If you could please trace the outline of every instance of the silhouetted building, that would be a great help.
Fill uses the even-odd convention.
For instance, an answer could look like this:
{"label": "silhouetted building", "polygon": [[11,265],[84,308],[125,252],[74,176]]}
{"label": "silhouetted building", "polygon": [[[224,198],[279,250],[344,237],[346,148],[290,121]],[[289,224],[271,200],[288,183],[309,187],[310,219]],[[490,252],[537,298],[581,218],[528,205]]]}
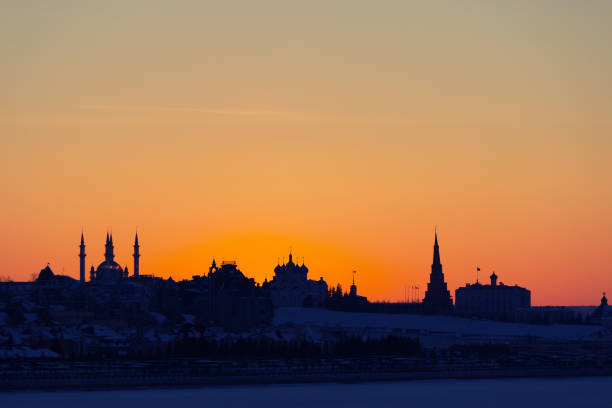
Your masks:
{"label": "silhouetted building", "polygon": [[303,262],[301,266],[293,262],[293,256],[290,252],[288,263],[283,265],[277,264],[274,270],[275,275],[271,281],[263,283],[267,289],[269,289],[274,307],[294,306],[298,307],[307,306],[311,306],[320,307],[324,305],[328,289],[327,283],[321,277],[319,281],[311,280],[307,279],[308,269]]}
{"label": "silhouetted building", "polygon": [[37,283],[48,282],[52,280],[55,276],[50,267],[48,263],[47,266],[40,271],[38,276],[36,280]]}
{"label": "silhouetted building", "polygon": [[211,320],[227,329],[234,331],[244,331],[260,325],[269,324],[273,316],[273,306],[269,297],[265,295],[264,290],[256,284],[253,278],[247,278],[237,267],[236,262],[222,262],[219,269],[213,259],[208,275],[210,314]]}
{"label": "silhouetted building", "polygon": [[[90,271],[90,281],[95,281],[106,282],[117,281],[129,277],[129,273],[127,265],[123,268],[115,261],[114,246],[112,234],[107,233],[106,238],[104,260],[95,270],[92,264]],[[79,261],[80,281],[85,282],[85,246],[83,234],[82,233],[79,256]],[[136,233],[134,244],[134,276],[139,277],[139,260],[140,256],[138,238]]]}
{"label": "silhouetted building", "polygon": [[353,277],[352,284],[349,291],[348,297],[351,302],[357,304],[367,304],[368,302],[367,298],[363,296],[359,296],[357,293],[357,287],[355,283],[355,271],[353,271]]}
{"label": "silhouetted building", "polygon": [[503,318],[514,319],[514,313],[521,309],[526,310],[530,308],[530,291],[517,285],[511,286],[504,285],[503,283],[497,284],[497,275],[493,272],[490,278],[491,281],[489,285],[483,285],[478,282],[458,288],[455,292],[455,312],[462,315],[477,316],[492,318]]}
{"label": "silhouetted building", "polygon": [[585,321],[580,313],[568,307],[562,306],[530,306],[532,307],[519,308],[511,314],[503,313],[494,316],[492,317],[500,320],[536,324],[581,324]]}
{"label": "silhouetted building", "polygon": [[76,306],[77,299],[72,295],[76,289],[81,287],[78,281],[68,276],[55,274],[48,265],[40,271],[37,279],[31,284],[31,291],[32,299],[37,303],[44,306],[66,304],[70,306]]}
{"label": "silhouetted building", "polygon": [[606,325],[610,326],[610,320],[612,320],[612,314],[609,310],[608,303],[605,292],[604,292],[602,296],[600,305],[593,311],[589,318],[590,322],[596,324]]}
{"label": "silhouetted building", "polygon": [[352,285],[350,286],[349,295],[350,296],[357,296],[357,287],[355,283],[355,276],[356,272],[355,269],[352,273]]}
{"label": "silhouetted building", "polygon": [[435,237],[433,258],[433,262],[431,266],[430,280],[423,302],[423,312],[430,314],[450,314],[453,310],[453,303],[445,281],[441,263],[437,236],[437,231]]}
{"label": "silhouetted building", "polygon": [[122,279],[124,277],[124,273],[123,269],[115,260],[113,239],[112,236],[107,233],[105,247],[105,255],[104,253],[105,260],[96,268],[94,279],[100,281],[113,281]]}

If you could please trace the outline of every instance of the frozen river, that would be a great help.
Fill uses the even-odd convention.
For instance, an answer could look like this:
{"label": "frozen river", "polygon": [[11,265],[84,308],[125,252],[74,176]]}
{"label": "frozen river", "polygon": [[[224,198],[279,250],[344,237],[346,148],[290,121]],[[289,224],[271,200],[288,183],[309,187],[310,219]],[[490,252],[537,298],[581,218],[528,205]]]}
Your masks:
{"label": "frozen river", "polygon": [[612,407],[612,377],[583,377],[579,378],[547,379],[538,378],[475,380],[441,380],[344,384],[338,383],[215,387],[191,389],[151,389],[100,391],[20,392],[0,393],[0,407],[42,408],[113,408],[128,407],[133,408],[226,407],[265,407],[269,408],[284,407],[416,407],[510,407],[515,408],[538,407]]}

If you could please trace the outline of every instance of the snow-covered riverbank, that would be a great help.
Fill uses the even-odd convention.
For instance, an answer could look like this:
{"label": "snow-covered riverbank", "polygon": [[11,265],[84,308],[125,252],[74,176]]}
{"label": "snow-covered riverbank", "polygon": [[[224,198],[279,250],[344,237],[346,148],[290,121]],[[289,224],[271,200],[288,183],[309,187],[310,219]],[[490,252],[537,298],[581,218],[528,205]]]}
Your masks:
{"label": "snow-covered riverbank", "polygon": [[141,406],[147,408],[170,407],[264,407],[269,408],[284,407],[349,407],[354,408],[380,406],[395,407],[415,406],[432,407],[472,407],[477,406],[502,408],[509,407],[579,407],[583,408],[612,406],[612,395],[609,391],[610,377],[584,377],[576,378],[548,379],[544,378],[477,380],[442,380],[345,384],[338,383],[215,387],[188,389],[152,389],[108,391],[46,392],[24,392],[0,393],[0,407],[38,408],[42,406],[49,408],[115,408]]}

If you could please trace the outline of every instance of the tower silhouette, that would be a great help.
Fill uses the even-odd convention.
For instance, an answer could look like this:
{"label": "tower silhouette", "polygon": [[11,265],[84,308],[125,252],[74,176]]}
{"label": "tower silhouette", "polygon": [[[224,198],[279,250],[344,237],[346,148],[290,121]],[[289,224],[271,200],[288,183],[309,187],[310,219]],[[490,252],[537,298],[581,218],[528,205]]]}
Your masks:
{"label": "tower silhouette", "polygon": [[423,302],[423,310],[425,313],[436,314],[448,314],[452,312],[453,306],[452,300],[446,284],[442,270],[442,265],[440,261],[440,254],[436,230],[435,235],[433,261],[431,266],[430,281],[427,288]]}
{"label": "tower silhouette", "polygon": [[114,248],[112,234],[109,236],[108,232],[107,232],[105,248],[105,262],[113,262],[114,260]]}
{"label": "tower silhouette", "polygon": [[133,255],[134,259],[134,269],[133,276],[138,277],[139,275],[139,260],[140,256],[139,249],[138,235],[136,231],[135,239],[133,247],[134,247],[134,251]]}
{"label": "tower silhouette", "polygon": [[349,295],[352,296],[356,296],[357,294],[357,288],[355,284],[355,276],[356,272],[354,269],[352,272],[353,276],[352,281],[352,285],[350,286],[350,290]]}
{"label": "tower silhouette", "polygon": [[84,240],[83,231],[81,235],[80,245],[80,249],[79,256],[80,260],[79,271],[79,279],[81,283],[85,283],[85,259],[86,257]]}

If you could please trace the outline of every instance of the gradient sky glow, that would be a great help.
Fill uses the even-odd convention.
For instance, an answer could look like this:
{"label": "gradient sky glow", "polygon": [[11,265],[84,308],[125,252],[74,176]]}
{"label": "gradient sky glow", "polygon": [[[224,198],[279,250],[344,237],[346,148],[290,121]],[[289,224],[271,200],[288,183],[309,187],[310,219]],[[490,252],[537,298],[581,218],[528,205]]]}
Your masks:
{"label": "gradient sky glow", "polygon": [[26,281],[49,261],[55,272],[78,276],[78,239],[84,227],[89,265],[102,262],[106,229],[112,227],[118,261],[131,267],[131,244],[137,227],[142,247],[141,272],[179,279],[203,273],[213,259],[236,259],[242,272],[259,280],[270,279],[278,257],[286,256],[291,245],[300,261],[304,255],[312,278],[348,286],[356,268],[359,291],[372,299],[402,300],[405,286],[419,285],[423,296],[431,262],[434,224],[438,227],[444,271],[451,290],[475,279],[475,265],[481,266],[481,282],[495,269],[502,282],[529,287],[534,304],[596,304],[603,290],[612,291],[612,40],[612,1],[247,1],[242,2],[162,1],[0,1],[0,186],[0,275]]}

